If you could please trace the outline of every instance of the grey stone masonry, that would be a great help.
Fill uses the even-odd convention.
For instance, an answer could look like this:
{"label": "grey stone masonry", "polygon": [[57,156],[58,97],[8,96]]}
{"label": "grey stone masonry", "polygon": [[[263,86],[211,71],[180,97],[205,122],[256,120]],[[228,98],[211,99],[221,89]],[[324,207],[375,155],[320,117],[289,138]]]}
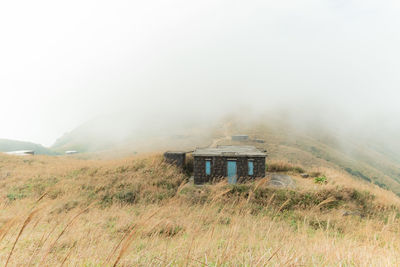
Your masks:
{"label": "grey stone masonry", "polygon": [[[242,156],[238,157],[232,156],[211,156],[194,156],[194,184],[201,184],[216,181],[222,179],[227,176],[227,164],[228,160],[235,160],[237,163],[237,172],[238,182],[240,182],[248,179],[252,179],[260,177],[265,177],[266,165],[266,156],[248,156],[250,157]],[[254,170],[253,171],[253,175],[248,175],[248,161],[253,161]],[[209,175],[206,174],[206,160],[211,160],[211,174]]]}
{"label": "grey stone masonry", "polygon": [[169,151],[164,153],[164,159],[167,163],[175,165],[180,168],[184,168],[186,159],[186,153],[184,152],[173,152]]}

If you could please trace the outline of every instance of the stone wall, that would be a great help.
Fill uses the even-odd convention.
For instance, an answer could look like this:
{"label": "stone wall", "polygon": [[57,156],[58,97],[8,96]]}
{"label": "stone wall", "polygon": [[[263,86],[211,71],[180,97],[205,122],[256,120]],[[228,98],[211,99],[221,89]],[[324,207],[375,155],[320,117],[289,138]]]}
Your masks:
{"label": "stone wall", "polygon": [[165,152],[164,155],[164,159],[167,163],[175,165],[180,168],[184,168],[186,159],[186,154],[182,152]]}
{"label": "stone wall", "polygon": [[[202,184],[207,182],[211,182],[219,180],[227,176],[227,161],[232,159],[237,161],[237,170],[238,182],[248,179],[253,179],[257,177],[265,177],[265,170],[266,168],[265,157],[227,157],[217,156],[213,157],[199,156],[194,156],[194,170],[193,172],[195,184]],[[250,176],[248,174],[248,161],[251,160],[254,162],[254,175]],[[205,168],[205,160],[211,160],[211,175],[206,175]]]}

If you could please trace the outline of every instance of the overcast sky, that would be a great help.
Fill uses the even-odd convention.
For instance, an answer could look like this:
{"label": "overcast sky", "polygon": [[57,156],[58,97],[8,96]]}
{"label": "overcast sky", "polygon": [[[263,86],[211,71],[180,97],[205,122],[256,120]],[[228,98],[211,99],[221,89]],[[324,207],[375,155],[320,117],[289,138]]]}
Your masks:
{"label": "overcast sky", "polygon": [[251,0],[153,1],[98,1],[53,1],[15,1],[0,1],[0,138],[26,140],[50,145],[61,135],[88,120],[103,114],[127,110],[134,116],[147,116],[149,111],[162,117],[172,111],[183,110],[186,117],[196,115],[210,116],[244,108],[260,111],[287,108],[295,111],[308,110],[310,114],[341,114],[356,121],[372,117],[390,117],[393,124],[399,123],[396,117],[400,114],[400,30],[399,1],[339,0]]}

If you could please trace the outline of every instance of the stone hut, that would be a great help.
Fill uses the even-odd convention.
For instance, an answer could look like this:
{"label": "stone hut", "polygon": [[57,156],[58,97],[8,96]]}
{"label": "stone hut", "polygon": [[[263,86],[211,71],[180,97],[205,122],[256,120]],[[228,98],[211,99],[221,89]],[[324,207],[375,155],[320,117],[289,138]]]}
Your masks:
{"label": "stone hut", "polygon": [[231,140],[234,141],[247,141],[249,140],[249,136],[247,135],[239,134],[241,135],[235,135],[231,136]]}
{"label": "stone hut", "polygon": [[227,177],[229,183],[233,184],[248,179],[253,179],[257,177],[265,177],[266,165],[266,153],[259,150],[252,146],[219,146],[215,148],[210,148],[198,149],[193,152],[194,164],[194,184],[200,184]]}
{"label": "stone hut", "polygon": [[169,151],[164,153],[164,159],[167,163],[175,165],[180,168],[184,168],[186,159],[186,153],[181,151]]}

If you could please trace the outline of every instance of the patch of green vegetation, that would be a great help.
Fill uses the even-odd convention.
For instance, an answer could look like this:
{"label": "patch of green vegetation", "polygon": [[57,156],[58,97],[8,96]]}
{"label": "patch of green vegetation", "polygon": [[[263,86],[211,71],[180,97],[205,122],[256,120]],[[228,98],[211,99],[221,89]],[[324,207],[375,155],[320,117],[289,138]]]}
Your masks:
{"label": "patch of green vegetation", "polygon": [[90,260],[85,260],[82,266],[85,267],[99,267],[104,266],[100,263],[95,263],[88,261]]}
{"label": "patch of green vegetation", "polygon": [[[20,186],[13,187],[7,195],[7,198],[11,201],[22,199],[31,196],[39,196],[43,194],[44,194],[47,189],[48,188],[56,184],[59,180],[55,177],[51,177],[46,179],[38,177],[39,178],[30,179],[24,184]],[[52,191],[50,192],[53,197],[57,197],[58,195],[56,191]]]}
{"label": "patch of green vegetation", "polygon": [[328,181],[326,176],[319,176],[321,177],[316,177],[314,178],[314,182],[318,184],[326,184],[327,182]]}
{"label": "patch of green vegetation", "polygon": [[55,211],[60,214],[61,213],[68,213],[70,211],[74,209],[78,206],[79,202],[77,201],[70,201],[66,203],[65,203],[59,208]]}
{"label": "patch of green vegetation", "polygon": [[[83,167],[72,171],[68,173],[67,178],[76,178],[81,175],[85,174],[89,171],[89,167]],[[93,176],[92,174],[91,176]]]}
{"label": "patch of green vegetation", "polygon": [[375,198],[375,196],[369,192],[367,191],[359,191],[354,189],[351,193],[351,199],[355,201],[362,210],[364,213],[368,213],[374,206],[373,203],[372,203]]}
{"label": "patch of green vegetation", "polygon": [[135,172],[145,168],[145,163],[142,161],[135,161],[131,167],[131,171],[134,171]]}
{"label": "patch of green vegetation", "polygon": [[237,194],[247,196],[249,191],[250,191],[251,187],[250,185],[246,184],[235,184],[230,186],[232,187],[232,188],[229,194]]}
{"label": "patch of green vegetation", "polygon": [[[270,208],[284,212],[290,210],[301,210],[318,207],[321,210],[325,210],[336,209],[351,202],[355,204],[356,209],[365,215],[368,214],[378,214],[373,203],[375,196],[367,192],[360,192],[354,189],[346,188],[326,189],[315,192],[302,192],[284,189],[277,189],[265,187],[263,188],[257,188],[251,198],[249,203],[251,210],[251,214],[257,215],[265,210],[264,207]],[[237,197],[247,198],[248,194],[247,190],[236,190],[235,193]],[[221,201],[235,201],[233,198],[229,197]],[[229,192],[228,195],[233,193]]]}
{"label": "patch of green vegetation", "polygon": [[60,196],[64,194],[64,191],[61,189],[52,189],[54,190],[50,190],[47,194],[48,197],[54,200],[55,199],[56,199]]}
{"label": "patch of green vegetation", "polygon": [[157,186],[157,187],[169,190],[176,189],[179,187],[179,184],[176,183],[176,181],[165,179],[161,180],[159,180],[153,183]]}
{"label": "patch of green vegetation", "polygon": [[112,232],[115,231],[115,227],[118,220],[118,218],[116,217],[108,217],[105,223],[104,224],[104,228],[108,229]]}
{"label": "patch of green vegetation", "polygon": [[210,190],[208,187],[204,186],[186,186],[179,192],[180,197],[184,198],[186,202],[193,204],[203,204],[207,202],[208,199],[209,201]]}
{"label": "patch of green vegetation", "polygon": [[389,187],[385,184],[381,182],[377,181],[374,181],[374,184],[378,186],[383,189],[388,190],[389,190]]}
{"label": "patch of green vegetation", "polygon": [[118,190],[114,191],[109,190],[104,193],[101,198],[100,202],[101,206],[106,207],[110,206],[114,203],[116,202],[122,204],[132,204],[137,203],[140,197],[140,188],[135,188],[135,186],[131,185],[130,185],[126,187],[118,188]]}
{"label": "patch of green vegetation", "polygon": [[231,218],[226,216],[224,217],[219,218],[219,224],[226,225],[230,225],[231,223]]}
{"label": "patch of green vegetation", "polygon": [[27,197],[28,196],[22,193],[17,193],[13,192],[8,194],[7,195],[7,199],[11,201],[22,199]]}
{"label": "patch of green vegetation", "polygon": [[124,191],[116,193],[114,196],[119,202],[124,203],[131,204],[135,203],[135,202],[138,197],[138,192],[135,190],[127,190],[129,191]]}
{"label": "patch of green vegetation", "polygon": [[360,178],[368,182],[371,182],[371,179],[359,171],[351,169],[352,168],[347,167],[346,169],[345,167],[345,171],[352,175]]}
{"label": "patch of green vegetation", "polygon": [[130,167],[128,166],[120,166],[116,168],[116,172],[119,173],[124,173],[130,170]]}
{"label": "patch of green vegetation", "polygon": [[167,225],[163,227],[162,226],[160,230],[159,228],[158,234],[163,236],[170,237],[176,236],[179,233],[183,230],[183,227],[179,225],[177,225],[171,226]]}

